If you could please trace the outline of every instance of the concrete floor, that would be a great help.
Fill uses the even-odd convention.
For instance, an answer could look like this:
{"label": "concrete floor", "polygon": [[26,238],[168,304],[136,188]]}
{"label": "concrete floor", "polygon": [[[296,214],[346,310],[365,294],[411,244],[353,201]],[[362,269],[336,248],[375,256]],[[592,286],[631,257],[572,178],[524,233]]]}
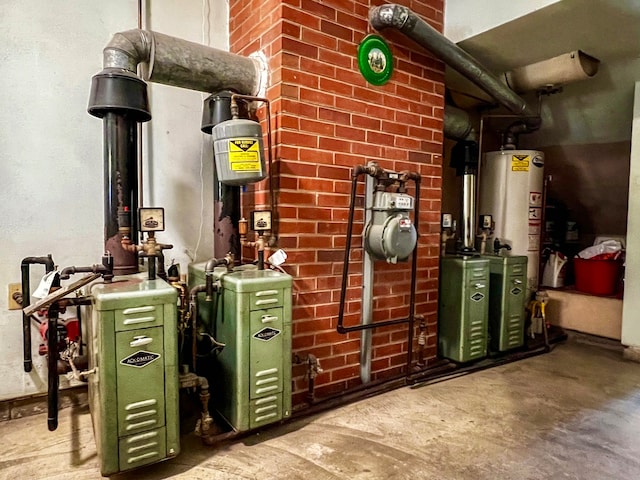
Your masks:
{"label": "concrete floor", "polygon": [[[640,364],[623,361],[621,351],[572,340],[545,355],[418,388],[402,388],[240,439],[205,448],[196,437],[183,437],[183,451],[176,459],[115,477],[119,479],[302,479],[325,480],[350,479],[491,479],[640,479]],[[80,407],[61,411],[58,431],[48,433],[44,414],[0,423],[0,437],[4,446],[0,451],[0,479],[100,479],[88,410]]]}

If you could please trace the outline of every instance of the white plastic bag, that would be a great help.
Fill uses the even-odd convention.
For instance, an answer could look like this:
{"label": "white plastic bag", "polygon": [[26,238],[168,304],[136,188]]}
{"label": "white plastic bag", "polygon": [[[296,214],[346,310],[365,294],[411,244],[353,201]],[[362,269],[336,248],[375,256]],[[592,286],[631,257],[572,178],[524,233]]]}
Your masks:
{"label": "white plastic bag", "polygon": [[590,246],[583,250],[578,253],[577,257],[584,259],[594,258],[595,256],[607,253],[615,253],[621,251],[622,247],[621,243],[617,240],[608,240],[596,245]]}

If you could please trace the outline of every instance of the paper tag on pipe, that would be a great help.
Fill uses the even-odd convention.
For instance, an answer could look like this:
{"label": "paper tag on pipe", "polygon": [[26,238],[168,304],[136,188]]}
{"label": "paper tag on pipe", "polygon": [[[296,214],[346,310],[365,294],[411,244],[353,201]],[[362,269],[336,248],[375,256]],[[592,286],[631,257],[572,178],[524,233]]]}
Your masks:
{"label": "paper tag on pipe", "polygon": [[281,265],[286,261],[287,257],[287,255],[285,251],[281,249],[279,249],[272,255],[268,258],[268,262],[272,265],[276,266],[277,267]]}
{"label": "paper tag on pipe", "polygon": [[32,296],[38,298],[43,298],[49,295],[51,287],[56,277],[60,273],[57,271],[52,271],[44,275],[35,291],[33,292]]}

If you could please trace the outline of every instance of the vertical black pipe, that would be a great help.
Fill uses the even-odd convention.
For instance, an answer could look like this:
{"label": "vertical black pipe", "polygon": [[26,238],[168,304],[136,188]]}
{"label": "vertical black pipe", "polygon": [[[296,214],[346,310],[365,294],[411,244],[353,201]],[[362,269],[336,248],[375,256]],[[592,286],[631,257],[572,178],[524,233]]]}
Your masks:
{"label": "vertical black pipe", "polygon": [[[45,257],[27,257],[22,260],[21,265],[21,280],[22,302],[21,304],[22,310],[30,305],[30,265],[35,264],[44,264],[46,273],[52,272],[55,267],[52,257],[50,254]],[[23,340],[23,349],[24,371],[28,373],[32,370],[32,362],[31,347],[32,343],[31,334],[31,324],[29,316],[22,312]]]}
{"label": "vertical black pipe", "polygon": [[137,207],[137,127],[135,119],[125,114],[110,112],[106,112],[103,118],[104,148],[104,190],[105,248],[114,258],[114,274],[119,275],[135,273],[138,271],[137,257],[135,252],[126,251],[121,244],[122,234],[128,235],[131,240],[135,243],[138,234],[137,217],[134,213]]}
{"label": "vertical black pipe", "polygon": [[58,353],[58,306],[55,302],[48,310],[48,326],[47,333],[48,355],[48,417],[47,421],[49,431],[53,431],[57,429],[58,423],[58,400],[59,378],[57,369]]}
{"label": "vertical black pipe", "polygon": [[[24,371],[29,373],[32,369],[32,360],[31,347],[32,343],[31,334],[31,326],[30,317],[23,312],[22,315],[23,339],[23,357]],[[21,265],[22,295],[22,308],[24,309],[30,305],[30,269],[29,264],[25,264],[24,261]]]}
{"label": "vertical black pipe", "polygon": [[148,279],[151,280],[155,280],[156,278],[156,260],[157,260],[155,256],[149,256],[147,257],[148,265]]}
{"label": "vertical black pipe", "polygon": [[148,105],[147,86],[135,73],[121,69],[107,68],[93,77],[89,99],[88,113],[103,120],[104,154],[104,228],[105,250],[113,259],[113,275],[135,273],[138,269],[136,252],[127,252],[121,245],[122,236],[127,235],[134,244],[138,237],[137,213],[138,200],[137,149],[137,123],[149,121],[151,117]]}
{"label": "vertical black pipe", "polygon": [[83,355],[83,343],[82,320],[82,306],[78,305],[76,309],[76,313],[78,328],[78,344],[79,350],[78,354]]}

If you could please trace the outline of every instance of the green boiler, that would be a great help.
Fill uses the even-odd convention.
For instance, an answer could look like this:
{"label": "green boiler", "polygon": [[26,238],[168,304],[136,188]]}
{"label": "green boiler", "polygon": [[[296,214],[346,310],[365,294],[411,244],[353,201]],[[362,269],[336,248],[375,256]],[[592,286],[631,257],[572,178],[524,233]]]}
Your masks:
{"label": "green boiler", "polygon": [[493,352],[502,352],[521,347],[524,343],[525,308],[527,297],[527,256],[507,256],[487,255],[490,263],[489,316],[489,349]]}
{"label": "green boiler", "polygon": [[487,355],[488,331],[489,284],[490,278],[489,261],[486,257],[459,255],[441,257],[440,272],[438,326],[438,345],[439,355],[456,362],[463,363],[483,358]]}
{"label": "green boiler", "polygon": [[92,302],[89,326],[90,366],[94,373],[88,376],[89,400],[101,473],[107,476],[176,456],[180,451],[178,399],[179,395],[177,340],[177,291],[161,279],[149,280],[141,276],[118,277],[110,284],[94,284],[91,290]]}
{"label": "green boiler", "polygon": [[[247,431],[291,417],[291,387],[292,277],[287,274],[271,270],[259,270],[251,265],[245,265],[228,274],[225,268],[216,268],[213,275],[220,283],[220,299],[214,303],[217,308],[215,315],[203,300],[199,301],[199,308],[204,322],[210,324],[215,338],[226,345],[215,358],[210,381],[212,389],[216,393],[211,397],[214,407],[235,431]],[[190,288],[205,281],[204,264],[192,264],[189,273]]]}

